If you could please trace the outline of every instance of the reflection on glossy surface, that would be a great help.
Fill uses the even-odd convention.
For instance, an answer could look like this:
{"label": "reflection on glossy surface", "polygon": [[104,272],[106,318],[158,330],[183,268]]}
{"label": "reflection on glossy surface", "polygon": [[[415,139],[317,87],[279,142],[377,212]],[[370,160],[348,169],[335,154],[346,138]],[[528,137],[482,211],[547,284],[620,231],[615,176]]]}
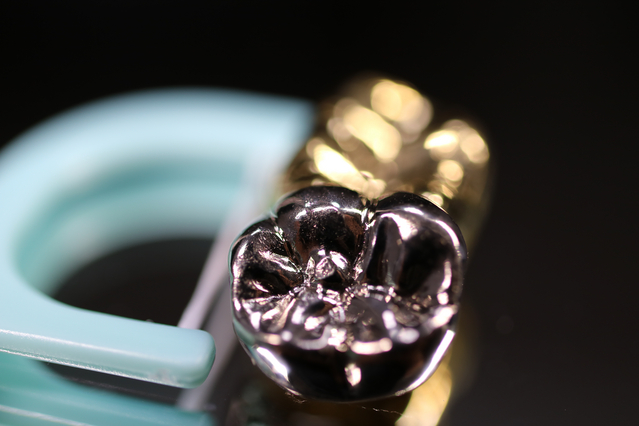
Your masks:
{"label": "reflection on glossy surface", "polygon": [[467,242],[472,243],[486,204],[490,153],[482,135],[467,120],[438,114],[427,99],[409,85],[381,78],[369,78],[356,81],[347,86],[341,97],[325,104],[316,134],[296,156],[288,170],[282,189],[283,193],[318,184],[337,184],[358,192],[371,199],[399,191],[418,193],[446,210],[458,223]]}
{"label": "reflection on glossy surface", "polygon": [[389,80],[381,80],[373,86],[371,93],[371,105],[373,110],[381,114],[387,119],[401,123],[402,128],[410,127],[415,131],[421,131],[430,120],[432,115],[432,108],[429,102],[415,90],[405,85],[396,83]]}
{"label": "reflection on glossy surface", "polygon": [[[407,84],[382,78],[363,78],[348,84],[339,97],[322,105],[317,131],[289,165],[280,193],[288,193],[312,186],[339,185],[359,193],[360,204],[337,197],[334,205],[304,190],[283,203],[272,216],[248,229],[238,241],[234,251],[234,302],[236,331],[255,362],[276,383],[303,397],[343,401],[372,398],[412,389],[432,374],[431,378],[412,392],[363,404],[335,404],[310,400],[299,406],[289,402],[266,407],[264,412],[286,412],[286,424],[305,424],[312,420],[336,425],[361,423],[368,413],[377,412],[367,424],[437,425],[450,397],[460,364],[451,369],[444,351],[453,337],[461,286],[460,251],[454,254],[444,248],[464,245],[450,217],[458,224],[466,241],[472,246],[486,206],[490,154],[484,139],[470,121],[440,114],[428,99]],[[256,348],[263,347],[287,366],[287,379],[273,371],[264,357],[256,356]],[[412,245],[425,228],[444,236],[446,245]],[[397,198],[389,197],[391,207],[384,208],[384,199],[397,192],[411,192],[420,201],[398,209]],[[444,209],[451,216],[434,220],[422,213],[426,200]],[[407,355],[411,349],[429,340],[434,343],[421,352],[422,363]],[[272,402],[282,399],[273,388],[260,397]],[[401,347],[408,351],[391,361]],[[311,194],[310,200],[300,204],[298,200]],[[406,372],[408,364],[418,371]],[[406,303],[415,296],[418,303]],[[426,254],[447,253],[441,257]]]}
{"label": "reflection on glossy surface", "polygon": [[[473,371],[472,337],[474,320],[465,307],[461,316],[453,346],[430,379],[413,391],[400,396],[356,403],[337,403],[296,397],[285,391],[263,374],[254,372],[247,358],[238,353],[233,357],[234,363],[229,370],[237,372],[224,379],[224,383],[236,382],[243,374],[249,380],[241,381],[241,390],[234,399],[228,416],[222,415],[219,419],[226,419],[223,424],[236,426],[243,425],[303,426],[316,425],[345,426],[357,425],[388,426],[398,425],[409,426],[433,426],[437,424],[448,403],[449,398],[454,398],[455,394],[463,390],[470,378],[468,367]],[[225,403],[226,393],[221,393],[222,398],[213,402],[219,406]]]}
{"label": "reflection on glossy surface", "polygon": [[422,385],[417,388],[413,391],[409,402],[401,417],[396,422],[396,426],[436,426],[445,410],[452,391],[452,374],[448,363],[443,362],[432,376]]}
{"label": "reflection on glossy surface", "polygon": [[366,108],[360,106],[354,103],[345,108],[343,115],[343,121],[346,129],[355,137],[363,142],[373,153],[378,160],[384,162],[392,161],[397,155],[401,147],[401,136],[397,130],[376,113]]}
{"label": "reflection on glossy surface", "polygon": [[358,193],[340,187],[310,186],[287,196],[277,205],[274,215],[251,226],[237,240],[231,254],[233,287],[234,325],[243,344],[261,369],[274,381],[291,392],[305,397],[344,402],[399,395],[411,390],[431,376],[442,358],[454,335],[453,327],[458,308],[466,250],[460,231],[444,211],[418,195],[398,192],[374,201],[363,199]]}
{"label": "reflection on glossy surface", "polygon": [[364,177],[354,165],[341,154],[323,143],[321,139],[318,138],[313,141],[318,143],[312,145],[313,155],[318,172],[328,177],[333,181],[343,186],[354,190],[361,193],[368,193],[368,184],[369,180]]}

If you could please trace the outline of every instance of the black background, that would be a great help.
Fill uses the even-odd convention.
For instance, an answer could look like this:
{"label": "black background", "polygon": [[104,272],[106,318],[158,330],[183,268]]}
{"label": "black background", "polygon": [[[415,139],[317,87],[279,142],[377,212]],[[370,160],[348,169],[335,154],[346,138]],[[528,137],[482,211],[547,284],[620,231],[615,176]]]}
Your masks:
{"label": "black background", "polygon": [[298,8],[271,2],[113,2],[108,3],[34,2],[5,2],[0,6],[1,78],[0,145],[5,143],[34,124],[65,109],[103,96],[145,88],[172,86],[221,86],[319,100],[361,70],[374,70],[409,81],[431,97],[464,106],[485,124],[498,169],[493,207],[468,273],[466,296],[474,310],[480,335],[479,365],[472,387],[458,400],[451,413],[450,425],[639,425],[639,367],[639,324],[636,307],[639,294],[634,263],[637,252],[637,144],[639,140],[636,46],[631,39],[637,31],[635,16],[611,3],[521,2],[433,2],[429,3],[369,2],[358,7],[340,2],[306,2]]}

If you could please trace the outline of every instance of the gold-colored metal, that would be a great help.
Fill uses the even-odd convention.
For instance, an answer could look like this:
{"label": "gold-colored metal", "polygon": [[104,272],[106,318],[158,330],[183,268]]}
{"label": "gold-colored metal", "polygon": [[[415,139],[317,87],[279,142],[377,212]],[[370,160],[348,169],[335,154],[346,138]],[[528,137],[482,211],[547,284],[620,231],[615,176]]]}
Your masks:
{"label": "gold-colored metal", "polygon": [[460,227],[469,247],[473,243],[486,206],[490,153],[482,135],[467,120],[435,114],[431,102],[408,84],[381,78],[363,78],[348,84],[340,97],[321,106],[316,132],[294,159],[286,173],[282,188],[282,194],[311,185],[335,184],[357,191],[370,200],[398,191],[414,192],[423,196],[447,211]]}
{"label": "gold-colored metal", "polygon": [[[467,119],[446,116],[435,111],[430,101],[408,84],[377,77],[359,79],[346,86],[340,97],[321,105],[316,132],[294,158],[282,181],[281,194],[308,186],[333,184],[351,189],[372,200],[394,192],[403,191],[420,194],[448,212],[459,226],[469,247],[473,246],[487,206],[490,159],[490,152],[481,134]],[[408,404],[394,423],[398,426],[434,426],[438,424],[451,396],[454,372],[448,355],[430,379],[411,393]]]}

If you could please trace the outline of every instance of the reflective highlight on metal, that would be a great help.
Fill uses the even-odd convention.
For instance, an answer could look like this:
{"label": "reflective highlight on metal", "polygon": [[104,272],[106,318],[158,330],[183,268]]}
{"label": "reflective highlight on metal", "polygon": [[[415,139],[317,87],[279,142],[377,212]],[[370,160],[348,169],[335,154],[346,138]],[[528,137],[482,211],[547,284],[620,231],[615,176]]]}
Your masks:
{"label": "reflective highlight on metal", "polygon": [[402,394],[414,388],[432,374],[452,340],[454,319],[457,313],[466,249],[459,229],[443,210],[418,195],[399,192],[373,201],[362,198],[358,193],[341,187],[311,186],[287,196],[277,205],[274,215],[251,226],[238,239],[231,254],[235,327],[243,344],[261,369],[276,382],[293,393],[325,400],[350,401]]}
{"label": "reflective highlight on metal", "polygon": [[[317,131],[293,160],[282,181],[281,192],[290,194],[281,199],[271,215],[249,227],[237,240],[231,251],[234,327],[250,357],[268,377],[292,393],[307,398],[344,402],[398,396],[411,391],[434,374],[453,338],[466,258],[466,242],[472,245],[486,206],[490,153],[482,136],[467,120],[438,114],[429,100],[409,85],[382,78],[364,78],[347,85],[340,98],[321,105]],[[413,394],[406,412],[421,413],[429,406],[428,424],[436,424],[450,395],[451,373],[446,365],[446,373],[439,374],[431,395],[446,395],[440,402],[422,392]]]}
{"label": "reflective highlight on metal", "polygon": [[281,190],[282,195],[310,185],[331,184],[343,186],[372,199],[400,191],[416,193],[446,210],[460,226],[467,242],[471,245],[483,217],[487,202],[490,155],[488,147],[480,133],[468,119],[436,112],[429,100],[407,84],[380,78],[366,78],[357,80],[346,86],[340,97],[320,105],[317,131],[293,160],[284,178]]}

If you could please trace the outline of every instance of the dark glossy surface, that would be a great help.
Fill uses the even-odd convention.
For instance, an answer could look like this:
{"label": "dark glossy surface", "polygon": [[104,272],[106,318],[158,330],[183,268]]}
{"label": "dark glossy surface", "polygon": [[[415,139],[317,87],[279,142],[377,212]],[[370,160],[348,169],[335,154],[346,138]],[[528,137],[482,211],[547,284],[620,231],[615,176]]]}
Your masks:
{"label": "dark glossy surface", "polygon": [[[3,97],[5,108],[0,140],[4,143],[35,123],[72,106],[114,93],[163,86],[222,86],[320,100],[359,70],[372,69],[409,80],[433,97],[467,107],[491,131],[489,140],[498,168],[494,201],[480,244],[471,253],[460,320],[474,307],[476,334],[480,342],[478,371],[470,388],[449,406],[447,426],[543,425],[548,426],[637,425],[639,335],[636,302],[639,297],[636,266],[639,210],[636,146],[639,119],[636,23],[631,2],[571,2],[413,2],[382,9],[354,3],[307,2],[292,11],[288,4],[196,1],[182,4],[131,2],[125,7],[98,2],[3,2]],[[509,334],[495,326],[504,317],[513,321]],[[370,424],[362,419],[344,424]]]}
{"label": "dark glossy surface", "polygon": [[431,375],[453,337],[466,255],[465,245],[458,228],[443,210],[418,195],[407,193],[397,193],[373,202],[362,198],[355,192],[340,187],[314,186],[298,191],[281,200],[272,216],[249,227],[236,241],[231,254],[234,314],[234,325],[244,347],[262,371],[281,386],[303,397],[346,402],[401,394],[413,389]]}

